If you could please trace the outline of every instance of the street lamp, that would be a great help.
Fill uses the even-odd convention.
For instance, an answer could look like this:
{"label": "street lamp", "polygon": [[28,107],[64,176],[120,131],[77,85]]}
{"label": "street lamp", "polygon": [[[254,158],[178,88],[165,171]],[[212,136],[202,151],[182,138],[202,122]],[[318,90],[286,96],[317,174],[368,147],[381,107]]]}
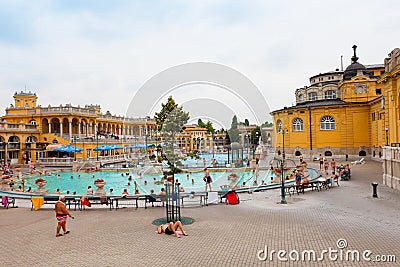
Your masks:
{"label": "street lamp", "polygon": [[285,160],[285,131],[288,131],[286,130],[282,130],[283,138],[283,149],[282,152],[283,150],[282,155],[283,160]]}
{"label": "street lamp", "polygon": [[390,145],[389,144],[388,135],[388,129],[389,131],[388,127],[385,128],[386,136],[386,146]]}
{"label": "street lamp", "polygon": [[250,137],[248,133],[246,133],[245,138],[246,136],[246,140],[247,152],[247,156],[249,159],[249,153],[250,139],[249,141]]}
{"label": "street lamp", "polygon": [[283,146],[283,150],[281,164],[281,199],[281,204],[287,204],[286,199],[285,187],[284,182],[284,166],[285,156],[284,145],[285,137],[284,139],[285,134],[285,130],[283,129],[282,128]]}
{"label": "street lamp", "polygon": [[77,137],[75,136],[73,137],[74,147],[74,161],[76,161],[76,145]]}
{"label": "street lamp", "polygon": [[96,160],[99,161],[98,150],[99,152],[98,145],[98,136],[99,134],[97,130],[96,135]]}
{"label": "street lamp", "polygon": [[253,159],[255,158],[255,154],[256,146],[258,143],[259,134],[261,134],[257,131],[256,130],[253,137],[252,135],[253,141],[252,139],[253,147]]}
{"label": "street lamp", "polygon": [[214,160],[214,132],[212,132],[212,151],[213,157],[212,157]]}

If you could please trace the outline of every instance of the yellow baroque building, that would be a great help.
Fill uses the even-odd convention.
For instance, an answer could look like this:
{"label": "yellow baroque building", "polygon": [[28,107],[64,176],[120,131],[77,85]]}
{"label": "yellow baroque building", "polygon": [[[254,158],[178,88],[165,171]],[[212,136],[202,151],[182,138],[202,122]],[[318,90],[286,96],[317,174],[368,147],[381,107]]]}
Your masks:
{"label": "yellow baroque building", "polygon": [[271,112],[275,123],[276,139],[276,153],[294,157],[302,155],[311,158],[317,157],[321,154],[325,156],[331,156],[339,158],[352,157],[369,157],[377,159],[381,158],[383,152],[382,148],[390,144],[394,145],[399,142],[400,94],[399,72],[400,68],[400,49],[396,48],[390,53],[388,58],[384,59],[384,64],[366,65],[359,63],[356,53],[356,46],[353,46],[354,52],[351,64],[343,71],[338,70],[319,74],[310,78],[310,85],[296,90],[296,105]]}
{"label": "yellow baroque building", "polygon": [[198,125],[184,125],[181,132],[176,136],[178,147],[183,151],[187,152],[195,150],[206,152],[211,152],[214,148],[214,152],[221,151],[227,145],[226,134],[218,131],[214,133],[208,133],[206,128],[199,127]]}
{"label": "yellow baroque building", "polygon": [[93,149],[100,144],[116,144],[123,147],[135,143],[143,143],[146,141],[151,141],[156,135],[157,123],[148,117],[144,118],[129,118],[121,116],[113,116],[108,110],[105,114],[101,113],[101,108],[97,105],[87,105],[84,107],[68,105],[52,106],[49,105],[45,107],[36,104],[38,98],[35,93],[27,92],[19,92],[14,94],[14,104],[11,104],[6,110],[6,114],[1,117],[0,128],[0,159],[3,161],[12,161],[15,163],[27,163],[28,161],[35,162],[39,159],[47,156],[48,151],[60,144],[65,144],[76,143],[76,146],[83,148],[83,152],[78,154],[78,158],[87,159],[98,155]]}

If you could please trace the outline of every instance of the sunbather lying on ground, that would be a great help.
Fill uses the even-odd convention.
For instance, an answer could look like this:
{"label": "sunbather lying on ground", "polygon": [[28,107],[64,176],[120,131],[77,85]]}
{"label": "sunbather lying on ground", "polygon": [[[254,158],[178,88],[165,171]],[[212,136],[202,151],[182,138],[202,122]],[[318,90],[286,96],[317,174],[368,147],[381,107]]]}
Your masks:
{"label": "sunbather lying on ground", "polygon": [[182,224],[180,221],[174,222],[176,223],[171,222],[167,224],[159,225],[157,228],[157,233],[159,234],[164,233],[168,235],[172,235],[173,234],[177,237],[179,238],[180,236],[178,232],[175,230],[179,230],[178,229],[182,232],[182,235],[187,236],[187,234],[183,228]]}

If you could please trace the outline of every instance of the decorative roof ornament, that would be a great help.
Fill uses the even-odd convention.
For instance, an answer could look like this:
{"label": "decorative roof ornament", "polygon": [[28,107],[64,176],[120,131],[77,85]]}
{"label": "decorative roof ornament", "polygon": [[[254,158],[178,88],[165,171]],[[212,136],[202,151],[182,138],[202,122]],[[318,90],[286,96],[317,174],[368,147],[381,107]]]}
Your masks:
{"label": "decorative roof ornament", "polygon": [[366,75],[370,76],[370,74],[367,70],[365,66],[358,62],[358,58],[359,59],[356,54],[356,50],[357,46],[355,45],[352,46],[354,53],[351,59],[352,61],[352,63],[345,69],[343,77],[343,80],[349,80],[354,77],[360,75]]}
{"label": "decorative roof ornament", "polygon": [[354,54],[352,58],[351,59],[353,63],[357,62],[358,58],[359,59],[356,55],[356,51],[357,45],[353,45],[352,47],[354,51]]}

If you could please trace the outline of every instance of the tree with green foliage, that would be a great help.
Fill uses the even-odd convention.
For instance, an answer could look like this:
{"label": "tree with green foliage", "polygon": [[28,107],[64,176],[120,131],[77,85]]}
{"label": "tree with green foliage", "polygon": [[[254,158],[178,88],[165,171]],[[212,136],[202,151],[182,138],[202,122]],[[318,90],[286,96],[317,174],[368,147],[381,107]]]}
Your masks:
{"label": "tree with green foliage", "polygon": [[227,131],[226,130],[226,135],[225,140],[226,138],[226,142],[228,145],[231,144],[229,132]]}
{"label": "tree with green foliage", "polygon": [[213,128],[212,123],[211,121],[207,121],[207,123],[205,123],[200,119],[198,119],[198,121],[197,125],[201,128],[203,128],[207,129],[207,132],[210,133],[215,133],[215,129]]}
{"label": "tree with green foliage", "polygon": [[206,128],[206,124],[200,119],[198,119],[198,121],[197,125],[201,128]]}
{"label": "tree with green foliage", "polygon": [[206,128],[208,133],[215,133],[215,129],[214,128],[211,121],[207,121],[206,126],[205,124],[205,128]]}
{"label": "tree with green foliage", "polygon": [[169,96],[167,102],[168,103],[162,103],[162,108],[160,112],[156,112],[154,118],[156,120],[158,127],[158,129],[160,132],[166,119],[171,112],[178,107],[178,104],[176,104],[172,97],[173,96]]}
{"label": "tree with green foliage", "polygon": [[261,134],[261,130],[260,126],[256,126],[251,132],[251,139],[250,141],[252,145],[257,145],[257,144],[262,133]]}
{"label": "tree with green foliage", "polygon": [[236,127],[237,127],[238,123],[238,120],[236,115],[234,115],[232,119],[231,126],[231,128]]}
{"label": "tree with green foliage", "polygon": [[179,168],[183,164],[179,161],[183,158],[176,155],[174,149],[175,149],[176,135],[181,131],[182,127],[186,124],[190,117],[188,112],[184,112],[183,107],[175,103],[175,102],[170,95],[167,102],[162,104],[162,110],[158,113],[156,113],[156,119],[163,138],[164,147],[162,153],[162,159],[167,161],[167,163],[169,166],[170,170],[169,174],[174,174],[180,172]]}
{"label": "tree with green foliage", "polygon": [[239,140],[239,131],[237,127],[238,127],[238,121],[236,115],[234,115],[232,119],[231,127],[228,131],[229,139],[230,144],[232,142],[238,142]]}
{"label": "tree with green foliage", "polygon": [[264,122],[261,126],[261,128],[266,127],[272,127],[273,125],[273,123],[271,122],[265,121],[267,122]]}

